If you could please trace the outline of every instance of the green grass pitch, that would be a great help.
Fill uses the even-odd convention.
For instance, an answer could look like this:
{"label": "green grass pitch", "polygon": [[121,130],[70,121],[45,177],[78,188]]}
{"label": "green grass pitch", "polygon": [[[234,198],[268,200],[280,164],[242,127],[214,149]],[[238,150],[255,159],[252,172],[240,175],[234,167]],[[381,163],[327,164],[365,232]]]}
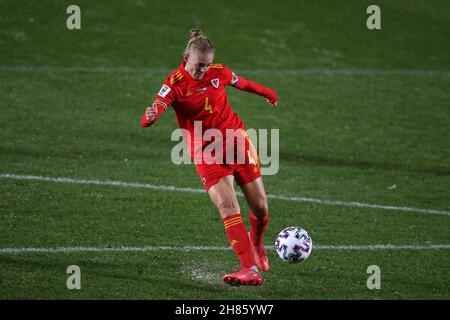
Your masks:
{"label": "green grass pitch", "polygon": [[[0,0],[0,299],[429,299],[450,299],[450,162],[449,157],[450,41],[450,1],[376,1],[381,9],[381,30],[366,29],[367,8],[373,1],[258,1],[257,5],[240,1],[76,1],[81,9],[81,30],[66,29],[68,1],[24,1]],[[140,117],[169,72],[178,66],[189,32],[194,26],[204,30],[216,46],[216,59],[243,76],[275,89],[279,94],[279,107],[270,110],[263,99],[231,88],[227,90],[232,107],[240,116],[248,128],[280,129],[280,169],[277,175],[264,177],[267,194],[392,206],[391,210],[367,207],[269,199],[271,219],[264,242],[271,247],[279,230],[295,224],[309,230],[315,246],[309,260],[295,266],[281,262],[273,249],[268,251],[272,269],[264,274],[265,282],[261,288],[229,287],[221,283],[221,276],[239,267],[232,250],[104,252],[6,252],[5,248],[140,247],[228,246],[221,219],[206,194],[130,187],[11,179],[5,174],[124,182],[199,189],[203,188],[193,165],[175,166],[170,160],[170,134],[177,127],[174,111],[168,110],[151,129],[140,128]],[[68,265],[78,265],[81,270],[81,290],[69,290],[66,285]],[[379,265],[381,272],[381,289],[369,290],[366,285],[369,265]],[[327,249],[323,246],[361,246],[359,250]],[[398,248],[369,250],[370,245],[392,245]],[[240,196],[241,209],[246,222],[248,209]],[[436,211],[401,211],[401,207]],[[440,249],[423,248],[443,244]]]}

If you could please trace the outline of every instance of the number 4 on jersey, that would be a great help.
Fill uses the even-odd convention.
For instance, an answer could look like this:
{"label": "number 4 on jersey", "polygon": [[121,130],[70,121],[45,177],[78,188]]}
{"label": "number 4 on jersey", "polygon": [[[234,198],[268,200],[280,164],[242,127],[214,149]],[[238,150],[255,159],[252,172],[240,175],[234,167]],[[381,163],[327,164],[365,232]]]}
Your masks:
{"label": "number 4 on jersey", "polygon": [[212,105],[209,105],[208,98],[207,96],[205,99],[205,110],[208,111],[210,112],[208,113],[213,113]]}

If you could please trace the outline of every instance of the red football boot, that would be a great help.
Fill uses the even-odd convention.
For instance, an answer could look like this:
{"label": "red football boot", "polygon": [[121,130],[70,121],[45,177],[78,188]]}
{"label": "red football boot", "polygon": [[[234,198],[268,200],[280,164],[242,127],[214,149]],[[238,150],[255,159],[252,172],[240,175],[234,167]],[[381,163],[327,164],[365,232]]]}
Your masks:
{"label": "red football boot", "polygon": [[237,286],[241,285],[252,286],[258,286],[262,284],[263,283],[263,279],[258,271],[250,268],[242,267],[238,272],[231,274],[225,275],[223,278],[223,282],[232,285]]}
{"label": "red football boot", "polygon": [[252,243],[252,249],[255,262],[258,268],[263,271],[266,271],[270,269],[270,267],[268,259],[267,254],[263,245],[257,246],[253,245],[253,241]]}

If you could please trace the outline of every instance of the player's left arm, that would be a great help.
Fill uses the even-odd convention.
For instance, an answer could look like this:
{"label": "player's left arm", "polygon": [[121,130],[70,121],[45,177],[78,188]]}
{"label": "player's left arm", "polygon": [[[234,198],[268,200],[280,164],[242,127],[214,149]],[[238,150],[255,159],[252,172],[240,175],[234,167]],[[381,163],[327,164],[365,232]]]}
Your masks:
{"label": "player's left arm", "polygon": [[269,106],[272,107],[276,107],[278,102],[278,98],[277,93],[273,90],[260,84],[237,75],[233,72],[227,68],[230,75],[230,79],[229,84],[241,90],[259,95],[265,97]]}

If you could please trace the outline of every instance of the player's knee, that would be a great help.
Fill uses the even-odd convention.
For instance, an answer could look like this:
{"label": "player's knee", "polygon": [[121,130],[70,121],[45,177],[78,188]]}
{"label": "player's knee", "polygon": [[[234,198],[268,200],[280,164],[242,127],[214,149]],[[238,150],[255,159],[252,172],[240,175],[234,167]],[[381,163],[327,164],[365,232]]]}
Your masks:
{"label": "player's knee", "polygon": [[262,218],[268,215],[268,203],[266,198],[264,197],[262,197],[256,201],[252,207],[253,207],[252,210],[256,217],[257,216],[258,218]]}

